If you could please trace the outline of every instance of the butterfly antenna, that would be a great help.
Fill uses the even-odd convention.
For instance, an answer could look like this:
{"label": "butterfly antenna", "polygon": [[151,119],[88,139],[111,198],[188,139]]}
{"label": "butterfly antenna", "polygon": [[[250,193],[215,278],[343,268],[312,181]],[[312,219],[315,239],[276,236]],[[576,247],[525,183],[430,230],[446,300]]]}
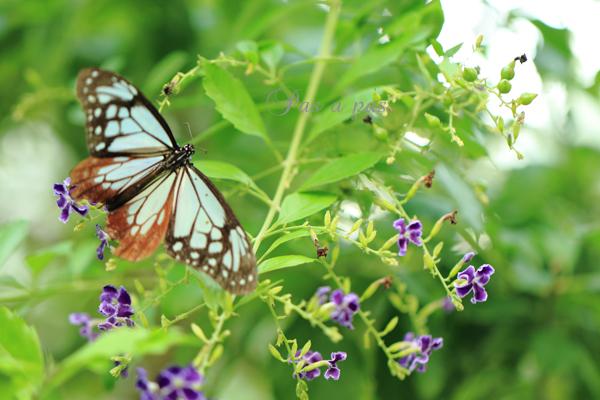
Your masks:
{"label": "butterfly antenna", "polygon": [[[188,128],[192,142],[193,142],[193,137],[191,132],[191,128],[189,123],[186,122],[183,124],[188,126]],[[203,148],[199,148],[198,146],[198,149],[203,150],[207,155],[207,150]]]}

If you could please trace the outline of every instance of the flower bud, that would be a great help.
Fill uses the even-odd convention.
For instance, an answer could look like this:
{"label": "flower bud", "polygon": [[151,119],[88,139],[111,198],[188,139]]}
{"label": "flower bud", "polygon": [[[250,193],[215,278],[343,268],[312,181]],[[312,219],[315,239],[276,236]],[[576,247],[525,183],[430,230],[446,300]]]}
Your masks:
{"label": "flower bud", "polygon": [[355,222],[351,228],[351,229],[347,235],[347,237],[355,231],[360,227],[363,221],[363,219],[361,218]]}
{"label": "flower bud", "polygon": [[441,242],[437,244],[433,251],[433,257],[437,257],[441,251],[443,247],[444,243],[442,242]]}
{"label": "flower bud", "polygon": [[537,96],[537,94],[529,93],[522,93],[517,100],[518,105],[519,104],[526,105],[532,104],[531,103]]}
{"label": "flower bud", "polygon": [[500,93],[505,94],[509,93],[511,89],[512,86],[508,80],[504,79],[503,79],[498,83],[497,87]]}
{"label": "flower bud", "polygon": [[374,123],[372,124],[373,128],[373,134],[376,139],[377,140],[381,142],[387,142],[388,138],[388,131]]}
{"label": "flower bud", "polygon": [[379,333],[379,336],[382,337],[389,333],[390,332],[397,326],[398,320],[399,320],[397,316],[391,320],[383,331]]}
{"label": "flower bud", "polygon": [[442,98],[442,104],[446,107],[450,107],[454,102],[454,98],[452,94],[448,89],[444,94]]}
{"label": "flower bud", "polygon": [[467,263],[471,261],[474,255],[474,253],[472,252],[468,252],[470,253],[465,254],[462,259],[462,263]]}
{"label": "flower bud", "polygon": [[301,351],[301,357],[305,355],[310,350],[311,346],[311,341],[309,340],[304,346]]}
{"label": "flower bud", "polygon": [[192,323],[191,326],[193,333],[200,339],[205,343],[209,342],[208,341],[203,331],[199,326],[194,323]]}
{"label": "flower bud", "polygon": [[483,35],[480,34],[476,40],[475,47],[476,48],[478,48],[481,44],[483,39]]}
{"label": "flower bud", "polygon": [[382,99],[380,95],[374,89],[373,93],[373,97],[372,95],[373,102],[377,103],[378,104],[381,100]]}
{"label": "flower bud", "polygon": [[164,327],[169,325],[170,321],[163,313],[161,316],[161,327]]}
{"label": "flower bud", "polygon": [[396,234],[385,242],[383,246],[381,247],[380,251],[382,250],[386,250],[393,246],[395,244],[396,244],[400,236],[399,234]]}
{"label": "flower bud", "polygon": [[411,188],[408,192],[404,200],[404,202],[408,201],[409,200],[415,195],[420,186],[424,180],[424,177],[419,177],[421,178],[417,179]]}
{"label": "flower bud", "polygon": [[209,365],[213,365],[223,354],[224,350],[224,346],[222,344],[218,344],[213,351],[211,355],[208,363]]}
{"label": "flower bud", "polygon": [[515,66],[515,60],[513,60],[506,66],[502,68],[501,73],[501,79],[511,80],[514,78],[515,74],[514,68]]}
{"label": "flower bud", "polygon": [[427,267],[433,274],[434,268],[434,263],[432,258],[430,254],[426,252],[423,257],[424,261],[424,265],[426,269]]}
{"label": "flower bud", "polygon": [[436,116],[426,113],[424,115],[426,119],[429,126],[429,127],[434,128],[436,128],[440,126],[440,119]]}
{"label": "flower bud", "polygon": [[462,76],[464,80],[468,82],[472,82],[476,80],[477,78],[477,73],[475,69],[471,68],[465,68],[463,71]]}
{"label": "flower bud", "polygon": [[339,216],[336,215],[331,223],[331,224],[329,227],[329,232],[332,236],[333,235],[337,227],[337,225],[339,221]]}
{"label": "flower bud", "polygon": [[504,125],[504,121],[502,117],[500,116],[498,116],[497,126],[501,133],[502,131],[503,133]]}
{"label": "flower bud", "polygon": [[382,283],[380,279],[374,281],[365,291],[360,298],[359,301],[361,303],[365,300],[370,298],[377,290],[381,284]]}
{"label": "flower bud", "polygon": [[367,237],[370,237],[374,230],[374,222],[372,219],[368,224],[366,234]]}
{"label": "flower bud", "polygon": [[278,360],[283,362],[284,361],[281,355],[277,349],[271,344],[269,342],[269,349],[274,358],[275,358]]}
{"label": "flower bud", "polygon": [[327,227],[328,227],[331,222],[331,218],[330,211],[328,210],[325,215],[324,220],[324,226]]}
{"label": "flower bud", "polygon": [[148,330],[150,330],[149,324],[147,318],[144,313],[140,313],[139,316],[140,321],[143,327],[147,329]]}
{"label": "flower bud", "polygon": [[390,203],[385,200],[378,198],[374,198],[373,197],[372,202],[383,210],[385,210],[393,212],[398,212],[394,206]]}

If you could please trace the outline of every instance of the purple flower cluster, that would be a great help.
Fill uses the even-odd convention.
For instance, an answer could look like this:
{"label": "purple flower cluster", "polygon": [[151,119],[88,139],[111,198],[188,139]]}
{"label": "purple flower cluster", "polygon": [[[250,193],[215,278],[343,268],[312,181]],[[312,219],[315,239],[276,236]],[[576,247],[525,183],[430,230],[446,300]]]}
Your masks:
{"label": "purple flower cluster", "polygon": [[95,340],[99,335],[99,333],[94,333],[93,328],[95,325],[92,319],[88,313],[71,313],[69,316],[69,322],[73,325],[83,325],[79,330],[80,335],[85,338],[87,338],[89,343]]}
{"label": "purple flower cluster", "polygon": [[[325,379],[333,378],[334,380],[338,380],[340,376],[340,371],[337,366],[337,362],[344,361],[348,355],[344,352],[333,352],[331,355],[331,360],[323,362],[323,359],[319,352],[314,352],[310,350],[301,358],[305,361],[304,368],[312,364],[317,363],[323,364],[328,366],[328,368],[324,375]],[[305,378],[309,381],[321,375],[318,367],[317,368],[304,372],[300,372],[299,376],[301,380]],[[299,357],[302,351],[297,351],[295,358]],[[296,374],[293,374],[293,379],[297,378]]]}
{"label": "purple flower cluster", "polygon": [[115,327],[120,327],[124,325],[131,327],[135,326],[135,324],[130,318],[134,313],[131,307],[131,298],[126,289],[122,285],[118,291],[114,285],[107,285],[103,287],[103,293],[100,297],[101,303],[98,312],[107,317],[106,322],[99,324],[98,328],[103,331],[107,331],[112,329]]}
{"label": "purple flower cluster", "polygon": [[484,288],[484,287],[489,281],[490,277],[496,270],[488,264],[484,264],[475,272],[474,266],[469,266],[468,268],[457,275],[458,279],[466,280],[466,282],[462,285],[455,283],[456,293],[459,297],[463,298],[473,290],[474,294],[471,301],[473,303],[486,301],[488,296]]}
{"label": "purple flower cluster", "polygon": [[79,331],[81,336],[88,339],[89,343],[97,338],[99,333],[93,333],[93,327],[97,326],[100,331],[107,331],[117,327],[125,326],[132,327],[136,324],[129,318],[135,314],[131,306],[131,298],[126,289],[122,286],[117,290],[115,286],[111,285],[103,286],[103,292],[100,298],[101,302],[98,312],[106,317],[105,321],[101,323],[99,319],[93,319],[86,313],[70,313],[69,320],[72,325],[83,325]]}
{"label": "purple flower cluster", "polygon": [[393,227],[399,231],[400,238],[399,238],[397,243],[399,250],[398,256],[404,256],[407,252],[407,248],[409,241],[412,242],[418,246],[422,246],[422,243],[420,239],[422,235],[422,223],[418,220],[414,220],[409,222],[408,226],[405,226],[405,221],[403,217],[393,222]]}
{"label": "purple flower cluster", "polygon": [[351,323],[353,319],[353,315],[360,309],[359,296],[354,293],[349,293],[345,295],[342,289],[337,289],[330,295],[330,301],[334,303],[338,308],[331,313],[331,319],[350,329],[354,329]]}
{"label": "purple flower cluster", "polygon": [[351,323],[353,319],[353,316],[360,308],[359,298],[357,294],[353,293],[349,293],[345,296],[342,289],[337,289],[331,293],[331,287],[327,286],[323,286],[318,288],[314,296],[318,299],[318,305],[321,306],[326,303],[329,296],[329,301],[337,307],[331,313],[331,319],[350,329],[354,329]]}
{"label": "purple flower cluster", "polygon": [[410,332],[405,335],[404,340],[406,342],[411,342],[413,346],[419,348],[419,352],[410,354],[398,360],[398,362],[402,367],[406,368],[410,371],[425,372],[427,363],[433,351],[440,349],[443,345],[443,338],[434,338],[430,335],[420,335],[415,338],[414,333]]}
{"label": "purple flower cluster", "polygon": [[108,240],[110,240],[110,238],[108,234],[102,230],[100,225],[98,223],[96,226],[97,232],[95,235],[101,242],[100,246],[97,249],[97,257],[99,260],[103,260],[104,256],[103,254],[104,248],[109,247]]}
{"label": "purple flower cluster", "polygon": [[172,366],[161,371],[155,382],[149,381],[147,376],[147,372],[142,368],[137,368],[136,389],[141,390],[140,400],[206,400],[206,395],[200,390],[204,382],[204,378],[195,370],[191,364],[186,367]]}
{"label": "purple flower cluster", "polygon": [[70,186],[70,176],[64,180],[64,183],[57,183],[53,185],[54,191],[54,195],[58,195],[59,197],[56,201],[59,208],[62,210],[60,215],[59,220],[65,223],[67,222],[70,214],[74,211],[84,217],[88,214],[89,210],[89,206],[78,206],[75,202],[71,196],[71,192],[76,186]]}

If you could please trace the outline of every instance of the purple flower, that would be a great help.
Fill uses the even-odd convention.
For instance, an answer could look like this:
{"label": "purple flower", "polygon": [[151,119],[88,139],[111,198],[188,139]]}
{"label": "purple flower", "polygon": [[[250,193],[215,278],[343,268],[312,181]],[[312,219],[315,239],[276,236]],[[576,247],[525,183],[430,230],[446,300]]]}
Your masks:
{"label": "purple flower", "polygon": [[88,339],[88,343],[90,343],[96,339],[99,335],[99,333],[94,333],[93,330],[94,325],[90,316],[86,313],[70,313],[69,316],[69,322],[73,325],[84,325],[78,330],[81,336]]}
{"label": "purple flower", "polygon": [[104,256],[103,257],[103,252],[105,247],[109,247],[108,242],[110,238],[106,232],[104,232],[99,224],[96,225],[97,231],[95,235],[101,242],[100,246],[97,249],[97,257],[99,260],[103,260]]}
{"label": "purple flower", "polygon": [[320,306],[326,303],[330,292],[331,292],[331,287],[327,286],[323,286],[318,288],[315,294],[315,295],[318,299],[318,305]]}
{"label": "purple flower", "polygon": [[484,286],[489,282],[490,276],[496,271],[488,264],[484,264],[475,272],[474,267],[470,266],[465,270],[456,275],[458,279],[463,279],[467,281],[465,284],[461,285],[454,283],[456,289],[456,293],[459,297],[463,298],[473,290],[474,294],[471,301],[474,305],[477,301],[481,302],[486,301],[488,296],[484,288]]}
{"label": "purple flower", "polygon": [[407,247],[410,240],[412,242],[418,246],[422,245],[420,238],[422,235],[422,225],[420,221],[416,220],[410,221],[407,227],[405,227],[405,221],[403,217],[393,222],[393,227],[399,231],[400,238],[398,240],[399,253],[397,254],[400,256],[404,256],[407,252]]}
{"label": "purple flower", "polygon": [[169,400],[205,400],[207,396],[200,390],[205,379],[194,369],[192,365],[186,367],[172,366],[165,369],[158,376],[156,381],[162,399]]}
{"label": "purple flower", "polygon": [[346,360],[347,354],[344,352],[335,352],[331,354],[331,360],[329,360],[329,367],[323,376],[328,380],[331,376],[334,380],[338,380],[340,376],[340,371],[336,364],[337,362]]}
{"label": "purple flower", "polygon": [[[301,358],[305,361],[304,367],[305,367],[319,361],[322,361],[322,357],[319,352],[314,352],[310,350]],[[312,370],[304,372],[300,372],[299,376],[301,380],[305,378],[309,381],[319,376],[321,371],[317,368]],[[302,352],[297,350],[295,357],[298,358]],[[296,374],[293,374],[293,378],[296,379]],[[292,360],[288,361],[292,363]]]}
{"label": "purple flower", "polygon": [[430,335],[422,335],[415,338],[413,333],[410,332],[405,335],[404,340],[406,342],[411,342],[413,347],[417,347],[420,352],[410,354],[398,360],[398,362],[402,367],[407,368],[412,372],[417,368],[417,372],[426,372],[426,365],[433,351],[437,350],[443,346],[443,338],[434,338]]}
{"label": "purple flower", "polygon": [[472,252],[468,252],[470,253],[465,254],[462,259],[461,261],[463,264],[471,261],[474,255],[474,253]]}
{"label": "purple flower", "polygon": [[144,368],[136,368],[137,374],[135,388],[141,391],[140,400],[161,400],[157,393],[158,388],[157,384],[148,380],[147,373]]}
{"label": "purple flower", "polygon": [[353,318],[353,314],[359,310],[360,306],[358,294],[352,293],[345,295],[342,289],[337,289],[330,295],[330,301],[334,303],[338,308],[331,313],[331,319],[350,329],[354,329],[351,323]]}
{"label": "purple flower", "polygon": [[89,206],[77,206],[75,202],[71,196],[71,192],[76,186],[69,187],[71,179],[68,176],[61,185],[60,183],[53,184],[54,191],[54,195],[58,195],[59,197],[56,201],[59,208],[62,209],[61,214],[59,220],[65,223],[67,222],[70,214],[74,211],[78,213],[83,217],[87,215],[89,211]]}
{"label": "purple flower", "polygon": [[[129,365],[128,365],[121,371],[119,376],[123,379],[125,379],[128,377],[129,371],[128,369]],[[123,362],[119,361],[115,361],[114,363],[115,367],[116,367],[123,364]]]}
{"label": "purple flower", "polygon": [[450,296],[446,296],[440,300],[441,308],[447,313],[449,313],[455,310],[455,307]]}
{"label": "purple flower", "polygon": [[112,329],[115,327],[120,327],[125,324],[130,327],[135,326],[135,323],[129,318],[135,313],[131,308],[131,298],[126,289],[122,285],[118,291],[114,285],[107,285],[103,287],[103,293],[100,297],[101,303],[98,312],[107,317],[106,322],[99,324],[98,327],[100,330],[107,331]]}

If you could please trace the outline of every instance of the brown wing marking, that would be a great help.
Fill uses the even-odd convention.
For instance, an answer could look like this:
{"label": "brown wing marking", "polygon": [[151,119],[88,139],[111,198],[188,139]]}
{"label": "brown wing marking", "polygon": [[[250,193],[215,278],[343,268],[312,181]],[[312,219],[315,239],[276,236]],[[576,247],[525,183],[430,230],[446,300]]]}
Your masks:
{"label": "brown wing marking", "polygon": [[172,173],[157,180],[123,206],[109,213],[106,219],[106,233],[114,240],[120,241],[119,246],[113,251],[114,255],[132,262],[139,261],[151,255],[164,239],[171,217],[173,201],[173,183],[176,175]]}
{"label": "brown wing marking", "polygon": [[163,160],[162,156],[146,158],[123,157],[118,157],[102,158],[92,157],[88,158],[77,164],[71,172],[71,185],[77,186],[72,192],[72,197],[76,200],[81,200],[86,199],[92,202],[100,202],[104,204],[110,204],[112,200],[128,188],[134,186],[144,177],[155,171],[159,168],[159,163]]}

